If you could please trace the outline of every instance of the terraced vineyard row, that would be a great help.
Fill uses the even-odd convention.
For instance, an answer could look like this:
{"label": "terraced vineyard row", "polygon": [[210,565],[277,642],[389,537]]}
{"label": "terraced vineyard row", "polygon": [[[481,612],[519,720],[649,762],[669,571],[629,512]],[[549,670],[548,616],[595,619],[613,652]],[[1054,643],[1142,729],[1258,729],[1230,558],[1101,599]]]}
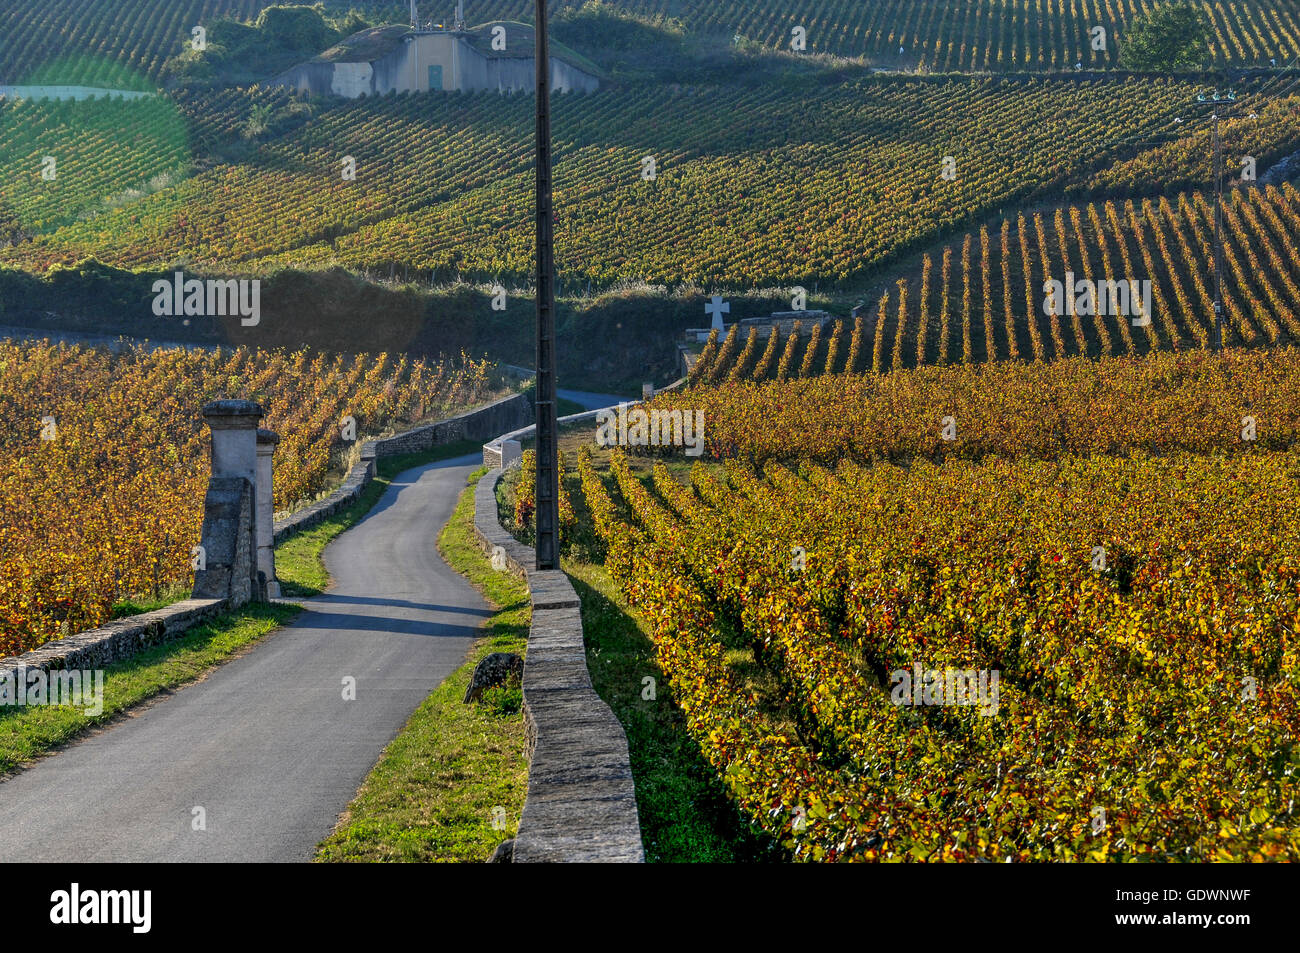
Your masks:
{"label": "terraced vineyard row", "polygon": [[[745,813],[804,859],[1250,860],[1300,857],[1291,786],[1297,766],[1297,614],[1296,455],[1280,451],[1216,459],[1185,456],[893,466],[788,469],[772,464],[760,480],[742,464],[728,463],[725,480],[698,464],[687,487],[657,466],[651,492],[616,452],[608,481],[584,457],[582,475],[588,507],[610,550],[606,565],[650,624],[659,659],[702,750]],[[944,696],[956,672],[969,695]],[[922,672],[926,673],[924,693],[904,681]]]}
{"label": "terraced vineyard row", "polygon": [[[879,65],[907,69],[952,71],[1073,69],[1079,62],[1092,69],[1116,66],[1124,28],[1157,5],[1153,0],[887,0],[876,4],[842,0],[817,4],[815,10],[792,0],[768,0],[759,4],[731,0],[717,3],[700,2],[694,10],[682,14],[688,24],[704,30],[733,30],[770,46],[788,46],[792,24],[806,25],[810,50],[849,56],[864,55]],[[1282,63],[1300,54],[1300,5],[1290,0],[1232,0],[1201,3],[1213,22],[1212,56],[1216,64],[1267,65],[1272,57]],[[1108,33],[1104,51],[1093,50],[1091,29],[1102,25]],[[679,5],[647,0],[646,7],[665,9]]]}
{"label": "terraced vineyard row", "polygon": [[[1009,203],[1104,166],[1111,140],[1166,127],[1192,94],[1192,86],[1173,80],[1014,82],[971,80],[892,82],[864,80],[789,95],[784,89],[731,87],[642,88],[556,98],[557,242],[560,272],[572,281],[604,284],[623,279],[757,286],[849,280],[889,257]],[[320,112],[310,124],[264,143],[249,161],[214,168],[177,187],[3,251],[2,260],[38,269],[92,255],[116,264],[139,266],[170,262],[180,248],[202,263],[234,268],[326,261],[361,268],[399,267],[446,277],[527,280],[531,272],[531,101],[489,95],[417,96],[341,104]],[[342,178],[344,157],[357,160],[356,181]],[[646,155],[657,160],[654,181],[641,177]],[[945,155],[956,162],[955,179],[942,176]]]}
{"label": "terraced vineyard row", "polygon": [[136,190],[162,187],[189,174],[190,155],[186,120],[168,100],[159,98],[136,100],[100,100],[93,102],[0,102],[0,227],[10,231],[10,240],[44,232],[138,197]]}
{"label": "terraced vineyard row", "polygon": [[[689,32],[728,42],[738,35],[773,49],[789,49],[793,26],[806,27],[808,51],[865,58],[883,67],[936,71],[1072,70],[1078,62],[1092,69],[1117,66],[1119,45],[1126,26],[1158,5],[1156,0],[873,0],[819,0],[815,5],[798,0],[608,0],[606,5],[651,21],[679,20]],[[1214,26],[1210,49],[1216,65],[1267,65],[1273,57],[1281,64],[1300,54],[1300,5],[1294,0],[1201,0]],[[530,0],[481,0],[470,10],[476,22],[503,18],[527,21],[533,15]],[[1093,51],[1091,28],[1105,26],[1108,35],[1105,50]],[[566,0],[553,8],[582,7],[584,0]]]}
{"label": "terraced vineyard row", "polygon": [[[1067,196],[1105,197],[1203,188],[1214,180],[1211,114],[1214,106],[1188,103],[1178,122],[1162,136],[1137,144],[1136,155],[1124,158],[1085,181],[1070,184],[1065,191]],[[1268,175],[1278,162],[1300,149],[1300,97],[1282,94],[1295,87],[1291,81],[1271,81],[1256,86],[1257,95],[1245,91],[1236,104],[1225,109],[1220,129],[1225,157],[1223,175],[1227,184],[1241,184],[1244,175],[1254,174],[1257,180]]]}
{"label": "terraced vineyard row", "polygon": [[491,392],[483,364],[434,364],[386,355],[350,357],[240,350],[226,353],[134,350],[118,355],[100,350],[35,343],[0,343],[0,414],[7,423],[0,431],[0,655],[18,654],[52,638],[101,625],[116,600],[190,582],[190,550],[199,537],[208,465],[208,437],[198,409],[209,400],[237,395],[259,400],[269,413],[265,425],[280,432],[274,503],[281,509],[318,493],[346,450],[341,431],[342,417],[354,416],[359,434],[377,433],[479,401]]}
{"label": "terraced vineyard row", "polygon": [[[1194,193],[1165,198],[1097,203],[1020,216],[997,229],[983,228],[935,255],[925,254],[918,278],[904,278],[855,323],[838,322],[811,337],[791,332],[784,345],[763,340],[710,342],[691,373],[695,381],[761,380],[886,370],[909,366],[1008,360],[1049,360],[1079,355],[1091,357],[1206,347],[1213,341],[1213,199]],[[1300,343],[1300,194],[1288,184],[1231,190],[1225,203],[1225,344],[1250,346]],[[1150,281],[1148,304],[1139,284],[1111,290],[1104,282]],[[1048,281],[1061,282],[1061,295],[1047,288]],[[1064,288],[1070,274],[1075,281],[1073,292]],[[779,350],[791,359],[773,360]]]}

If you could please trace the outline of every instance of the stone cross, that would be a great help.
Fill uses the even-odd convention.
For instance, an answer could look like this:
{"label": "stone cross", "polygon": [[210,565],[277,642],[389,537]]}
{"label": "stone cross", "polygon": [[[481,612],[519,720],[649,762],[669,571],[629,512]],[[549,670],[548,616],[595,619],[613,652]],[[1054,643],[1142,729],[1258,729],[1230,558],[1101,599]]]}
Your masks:
{"label": "stone cross", "polygon": [[706,313],[712,315],[711,329],[721,331],[723,330],[722,315],[730,313],[730,305],[724,301],[721,296],[713,296],[709,304],[705,306]]}

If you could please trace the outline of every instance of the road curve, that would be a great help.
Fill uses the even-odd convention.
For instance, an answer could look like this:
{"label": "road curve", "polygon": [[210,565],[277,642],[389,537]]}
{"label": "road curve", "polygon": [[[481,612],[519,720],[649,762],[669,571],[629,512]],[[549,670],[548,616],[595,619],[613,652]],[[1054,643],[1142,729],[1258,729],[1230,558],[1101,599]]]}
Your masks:
{"label": "road curve", "polygon": [[[265,637],[246,654],[218,667],[207,677],[110,728],[91,735],[0,783],[0,841],[11,846],[1,856],[12,861],[148,862],[308,861],[355,793],[383,749],[427,694],[461,664],[489,610],[479,594],[441,559],[434,544],[478,458],[464,457],[407,471],[396,478],[367,517],[328,546],[323,557],[334,582],[328,592],[304,602],[306,609],[293,623]],[[356,678],[356,700],[344,701],[343,680]],[[207,830],[192,830],[196,807],[204,809]]]}
{"label": "road curve", "polygon": [[572,401],[580,405],[585,410],[596,410],[618,405],[621,402],[635,400],[610,394],[605,394],[563,389],[557,389],[557,397]]}

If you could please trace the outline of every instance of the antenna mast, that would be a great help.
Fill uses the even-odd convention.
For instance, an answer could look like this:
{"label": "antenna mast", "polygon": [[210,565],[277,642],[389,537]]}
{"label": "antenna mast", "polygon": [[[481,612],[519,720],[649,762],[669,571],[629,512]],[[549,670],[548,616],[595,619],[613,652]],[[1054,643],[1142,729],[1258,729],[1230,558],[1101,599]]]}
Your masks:
{"label": "antenna mast", "polygon": [[463,32],[465,29],[464,6],[463,0],[458,0],[456,10],[454,28],[455,32]]}

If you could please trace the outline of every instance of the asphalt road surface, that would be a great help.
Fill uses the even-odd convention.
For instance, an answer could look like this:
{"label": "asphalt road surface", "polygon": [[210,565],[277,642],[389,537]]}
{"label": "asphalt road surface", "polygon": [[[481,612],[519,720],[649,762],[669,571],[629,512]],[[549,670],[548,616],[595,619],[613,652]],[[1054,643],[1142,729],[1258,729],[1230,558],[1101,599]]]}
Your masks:
{"label": "asphalt road surface", "polygon": [[563,399],[570,400],[582,406],[584,410],[593,410],[616,406],[621,402],[635,400],[610,394],[605,394],[562,389],[557,389],[557,396]]}
{"label": "asphalt road surface", "polygon": [[[461,664],[489,610],[477,592],[441,559],[434,543],[478,459],[464,456],[400,474],[364,520],[329,544],[323,557],[334,583],[326,593],[304,602],[306,609],[292,624],[267,636],[248,652],[138,714],[71,745],[0,784],[0,857],[6,860],[89,862],[126,861],[226,862],[310,860],[319,841],[327,836],[386,745],[430,691]],[[344,678],[356,678],[356,700],[344,700]],[[206,830],[192,830],[196,807],[204,810]]]}

